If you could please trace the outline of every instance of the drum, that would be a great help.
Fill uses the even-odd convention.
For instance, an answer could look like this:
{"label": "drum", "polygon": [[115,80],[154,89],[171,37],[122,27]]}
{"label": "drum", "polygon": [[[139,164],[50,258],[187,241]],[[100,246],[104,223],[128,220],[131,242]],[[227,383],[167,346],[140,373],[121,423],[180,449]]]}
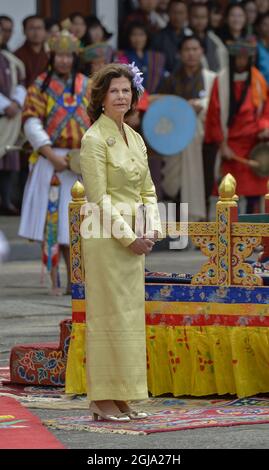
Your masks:
{"label": "drum", "polygon": [[69,151],[67,155],[69,159],[69,166],[71,170],[75,173],[79,175],[81,175],[80,160],[80,149],[73,149]]}
{"label": "drum", "polygon": [[142,123],[143,134],[147,142],[151,148],[160,154],[166,156],[178,154],[188,146],[194,138],[196,131],[197,121],[196,114],[191,105],[185,100],[179,97],[167,95],[152,103],[144,115]]}
{"label": "drum", "polygon": [[255,174],[260,177],[264,177],[269,176],[269,142],[264,142],[257,144],[252,150],[250,154],[250,159],[251,159],[257,162],[258,164],[257,166],[253,166],[252,169]]}

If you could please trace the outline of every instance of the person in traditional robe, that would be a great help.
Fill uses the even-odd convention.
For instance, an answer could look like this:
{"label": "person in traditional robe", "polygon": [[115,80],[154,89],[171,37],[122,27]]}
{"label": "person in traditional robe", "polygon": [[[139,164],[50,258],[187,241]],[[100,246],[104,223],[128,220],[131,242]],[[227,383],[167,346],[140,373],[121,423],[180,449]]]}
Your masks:
{"label": "person in traditional robe", "polygon": [[20,48],[15,51],[15,55],[24,63],[26,71],[26,77],[25,84],[27,88],[32,84],[37,77],[39,75],[47,69],[49,59],[44,47],[46,38],[45,22],[43,18],[37,15],[27,16],[23,21],[23,28],[26,39],[25,43]]}
{"label": "person in traditional robe", "polygon": [[181,65],[179,69],[164,80],[158,91],[159,94],[176,95],[188,101],[195,110],[197,118],[197,129],[196,134],[192,142],[180,154],[164,159],[162,188],[165,194],[165,198],[176,203],[184,202],[189,204],[189,220],[202,220],[206,218],[205,190],[202,149],[204,130],[204,120],[210,94],[215,76],[214,72],[207,70],[201,66],[203,51],[200,40],[196,36],[192,35],[184,37],[180,45],[180,57]]}
{"label": "person in traditional robe", "polygon": [[8,215],[14,215],[18,214],[18,210],[14,205],[12,200],[13,184],[15,173],[18,172],[20,167],[19,154],[17,150],[6,151],[6,147],[16,145],[19,136],[21,125],[21,119],[22,109],[26,94],[26,90],[24,86],[25,70],[23,63],[6,49],[2,49],[1,44],[2,36],[1,23],[0,25],[0,186],[1,212]]}
{"label": "person in traditional robe", "polygon": [[[255,211],[260,196],[267,192],[267,178],[262,178],[256,175],[247,163],[251,151],[260,140],[268,135],[269,121],[269,106],[266,81],[259,71],[251,64],[256,52],[256,42],[248,40],[238,40],[230,43],[229,47],[230,59],[229,68],[224,69],[215,80],[212,91],[206,119],[205,141],[209,143],[217,143],[219,147],[220,165],[220,172],[217,172],[218,180],[230,172],[235,178],[237,183],[236,190],[238,195],[247,197],[247,213]],[[246,160],[246,163],[237,161],[237,157]]]}
{"label": "person in traditional robe", "polygon": [[60,293],[58,282],[58,267],[60,251],[62,251],[66,263],[68,280],[67,293],[70,293],[68,204],[70,200],[70,191],[78,176],[68,169],[68,150],[73,149],[79,149],[82,136],[90,124],[87,111],[89,92],[89,81],[87,77],[77,72],[79,41],[66,30],[51,37],[49,44],[51,49],[50,63],[48,71],[38,77],[33,85],[29,88],[23,113],[24,133],[35,151],[30,159],[31,170],[26,184],[23,201],[19,235],[26,238],[42,242],[42,257],[51,274],[52,284],[52,293],[56,295]]}

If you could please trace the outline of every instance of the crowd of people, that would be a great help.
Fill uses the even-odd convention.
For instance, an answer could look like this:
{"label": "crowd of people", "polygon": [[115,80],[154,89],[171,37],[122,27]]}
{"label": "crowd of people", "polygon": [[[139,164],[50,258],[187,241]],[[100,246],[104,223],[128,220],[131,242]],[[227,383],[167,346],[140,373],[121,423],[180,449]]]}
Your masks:
{"label": "crowd of people", "polygon": [[[59,255],[57,246],[61,245],[68,268],[67,217],[60,217],[68,202],[71,186],[78,176],[69,169],[68,151],[80,148],[81,137],[91,124],[87,111],[91,93],[92,75],[113,61],[121,64],[135,63],[143,73],[145,91],[132,115],[126,117],[126,122],[140,133],[143,116],[152,102],[166,95],[175,95],[187,100],[197,115],[197,130],[192,142],[182,153],[167,158],[148,146],[149,166],[159,200],[189,203],[189,220],[205,220],[208,216],[209,200],[222,176],[229,172],[237,179],[237,195],[246,197],[248,212],[257,211],[261,195],[266,193],[267,177],[256,176],[248,164],[249,155],[257,143],[266,141],[269,137],[269,0],[232,1],[224,10],[222,2],[171,0],[128,0],[119,19],[118,48],[111,47],[109,40],[114,34],[108,31],[96,16],[85,16],[77,11],[61,22],[35,15],[23,19],[24,43],[17,51],[10,51],[9,44],[14,25],[11,17],[0,15],[0,214],[22,214],[20,235],[43,242],[43,258],[52,271],[53,288],[57,291],[57,270],[53,271]],[[64,223],[56,229],[55,212]],[[38,223],[31,223],[33,212],[38,218]],[[61,197],[54,196],[61,185]],[[38,204],[35,195],[38,190],[40,196]]]}

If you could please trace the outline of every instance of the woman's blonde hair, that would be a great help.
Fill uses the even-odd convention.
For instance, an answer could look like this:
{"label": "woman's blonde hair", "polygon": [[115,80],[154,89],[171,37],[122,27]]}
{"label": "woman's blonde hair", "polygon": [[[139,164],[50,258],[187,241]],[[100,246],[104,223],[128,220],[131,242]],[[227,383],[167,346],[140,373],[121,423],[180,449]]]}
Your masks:
{"label": "woman's blonde hair", "polygon": [[126,77],[130,82],[132,94],[131,109],[127,112],[125,116],[127,116],[133,112],[134,108],[138,101],[139,96],[138,91],[133,84],[133,76],[131,72],[126,65],[122,64],[117,64],[112,63],[105,66],[99,71],[94,74],[92,78],[92,82],[91,95],[90,101],[88,109],[88,113],[92,123],[97,120],[100,116],[102,112],[102,105],[104,101],[105,97],[110,86],[111,80],[114,78]]}

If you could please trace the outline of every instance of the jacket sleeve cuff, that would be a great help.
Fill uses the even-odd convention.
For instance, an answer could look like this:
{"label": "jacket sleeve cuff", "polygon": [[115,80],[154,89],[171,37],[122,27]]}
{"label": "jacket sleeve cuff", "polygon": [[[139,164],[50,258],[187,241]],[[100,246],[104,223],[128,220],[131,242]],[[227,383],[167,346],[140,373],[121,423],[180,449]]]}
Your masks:
{"label": "jacket sleeve cuff", "polygon": [[120,243],[125,247],[127,247],[133,243],[137,238],[135,234],[134,235],[134,236],[130,238],[125,238],[119,239]]}
{"label": "jacket sleeve cuff", "polygon": [[114,238],[119,241],[122,245],[122,246],[127,247],[137,239],[137,235],[134,233],[130,227],[126,225],[128,233],[124,233],[124,235],[120,237],[121,236],[115,236],[114,234]]}
{"label": "jacket sleeve cuff", "polygon": [[33,117],[27,119],[24,125],[24,132],[27,139],[30,143],[35,151],[45,145],[52,145],[52,143],[49,136],[44,129],[41,120],[38,118]]}

